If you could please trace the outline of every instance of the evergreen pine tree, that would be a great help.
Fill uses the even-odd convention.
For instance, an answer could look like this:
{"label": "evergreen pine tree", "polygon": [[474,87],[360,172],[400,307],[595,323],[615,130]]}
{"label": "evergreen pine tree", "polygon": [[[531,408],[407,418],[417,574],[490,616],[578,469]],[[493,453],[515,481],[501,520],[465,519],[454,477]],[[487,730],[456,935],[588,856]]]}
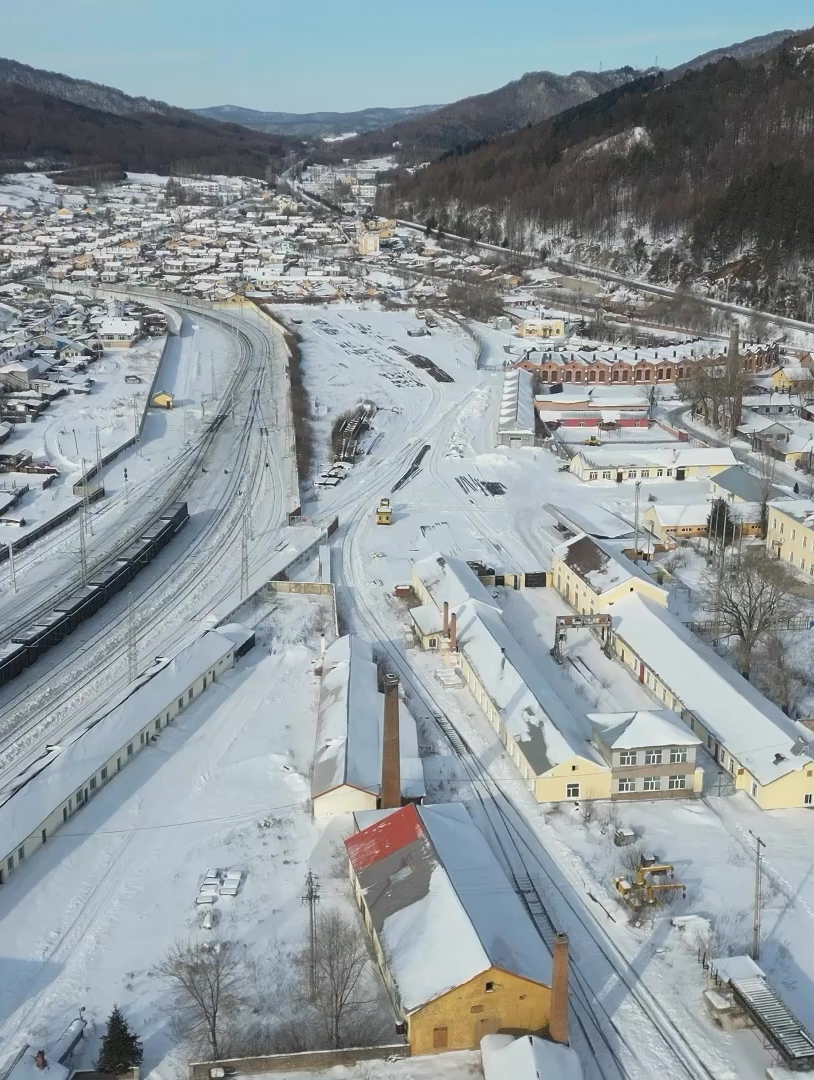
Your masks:
{"label": "evergreen pine tree", "polygon": [[97,1062],[97,1070],[102,1073],[117,1075],[123,1075],[134,1066],[141,1063],[143,1054],[142,1042],[132,1030],[118,1006],[114,1006],[108,1021]]}

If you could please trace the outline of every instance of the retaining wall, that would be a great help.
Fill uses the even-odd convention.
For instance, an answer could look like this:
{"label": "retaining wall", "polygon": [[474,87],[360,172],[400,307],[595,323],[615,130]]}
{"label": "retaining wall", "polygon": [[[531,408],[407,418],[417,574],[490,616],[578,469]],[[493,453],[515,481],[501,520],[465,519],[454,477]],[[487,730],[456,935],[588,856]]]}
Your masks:
{"label": "retaining wall", "polygon": [[328,1069],[340,1065],[352,1065],[362,1061],[381,1060],[391,1058],[405,1058],[409,1056],[409,1045],[401,1043],[381,1046],[318,1051],[309,1051],[298,1053],[227,1059],[219,1061],[189,1063],[189,1080],[210,1080],[210,1069],[223,1069],[226,1074],[253,1075],[271,1072],[298,1070]]}

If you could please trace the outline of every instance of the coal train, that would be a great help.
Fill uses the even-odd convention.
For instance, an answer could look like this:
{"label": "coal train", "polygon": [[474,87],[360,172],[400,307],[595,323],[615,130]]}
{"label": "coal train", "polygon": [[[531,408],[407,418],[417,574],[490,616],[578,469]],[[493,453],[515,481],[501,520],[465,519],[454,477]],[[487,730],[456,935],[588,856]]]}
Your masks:
{"label": "coal train", "polygon": [[0,686],[5,685],[46,651],[61,642],[81,624],[94,614],[140,572],[190,519],[186,502],[171,504],[166,512],[135,541],[90,576],[86,586],[72,593],[54,605],[51,611],[38,617],[31,625],[16,633],[10,641],[0,646]]}

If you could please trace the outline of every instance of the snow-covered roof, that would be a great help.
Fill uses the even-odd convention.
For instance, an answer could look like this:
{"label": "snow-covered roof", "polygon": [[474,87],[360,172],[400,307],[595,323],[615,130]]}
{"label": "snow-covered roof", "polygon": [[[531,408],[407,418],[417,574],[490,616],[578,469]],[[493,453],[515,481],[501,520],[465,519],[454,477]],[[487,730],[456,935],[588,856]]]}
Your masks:
{"label": "snow-covered roof", "polygon": [[499,417],[499,429],[501,433],[510,433],[534,434],[535,426],[532,381],[531,373],[522,369],[510,368],[504,372],[503,385]]}
{"label": "snow-covered roof", "polygon": [[703,502],[694,504],[654,504],[649,510],[661,525],[673,527],[681,526],[690,527],[701,527],[707,523],[712,507],[710,503]]}
{"label": "snow-covered roof", "polygon": [[538,776],[577,755],[600,764],[605,764],[588,740],[588,725],[579,721],[541,674],[539,667],[523,649],[509,631],[499,612],[476,601],[470,601],[457,611],[457,646],[478,677],[486,692],[501,716],[508,731],[518,744],[530,766]]}
{"label": "snow-covered roof", "polygon": [[348,635],[335,640],[325,652],[317,724],[316,747],[312,776],[312,799],[345,784],[375,794],[379,794],[381,783],[381,715],[384,700],[378,691],[378,677],[370,645],[356,636]]}
{"label": "snow-covered roof", "polygon": [[482,1063],[485,1080],[583,1080],[583,1073],[577,1053],[573,1048],[545,1040],[533,1035],[523,1035],[516,1038],[511,1035],[485,1035],[481,1040]]}
{"label": "snow-covered roof", "polygon": [[646,574],[621,552],[614,551],[602,542],[584,534],[579,534],[554,549],[555,554],[572,571],[597,595],[602,595],[619,586],[634,580],[641,580],[656,588],[656,584]]}
{"label": "snow-covered roof", "polygon": [[613,605],[613,623],[618,635],[658,676],[691,712],[695,714],[724,748],[762,784],[767,784],[791,772],[813,766],[808,748],[811,732],[788,717],[710,648],[701,642],[671,613],[637,594],[628,594]]}
{"label": "snow-covered roof", "polygon": [[806,499],[782,498],[770,501],[769,506],[793,518],[808,528],[814,527],[814,501]]}
{"label": "snow-covered roof", "polygon": [[620,445],[581,450],[580,455],[589,465],[599,468],[635,468],[659,467],[674,468],[724,466],[734,466],[737,461],[731,449],[712,447],[669,448],[644,446],[638,449]]}
{"label": "snow-covered roof", "polygon": [[127,337],[137,336],[140,328],[139,320],[116,318],[104,318],[99,325],[99,335],[104,336]]}
{"label": "snow-covered roof", "polygon": [[437,552],[413,564],[413,570],[428,592],[439,610],[443,608],[443,602],[448,602],[452,610],[471,598],[496,609],[495,601],[482,584],[473,570],[464,560],[444,555]]}
{"label": "snow-covered roof", "polygon": [[347,850],[404,1012],[409,1013],[494,967],[547,986],[551,980],[551,956],[486,840],[460,802],[428,806],[406,806],[347,839]]}
{"label": "snow-covered roof", "polygon": [[757,502],[761,501],[762,483],[760,479],[741,466],[735,465],[718,473],[711,479],[711,483],[717,488],[727,491],[743,501],[750,502]]}
{"label": "snow-covered roof", "polygon": [[0,794],[0,852],[12,852],[62,803],[172,701],[179,697],[199,678],[225,656],[251,637],[251,632],[237,623],[227,628],[207,631],[169,660],[160,660],[88,722],[45,751],[35,764]]}
{"label": "snow-covered roof", "polygon": [[[376,795],[381,793],[384,697],[378,690],[378,675],[369,644],[354,636],[349,635],[336,639],[325,652],[317,723],[316,746],[312,776],[312,799],[345,785]],[[399,701],[399,716],[401,792],[406,798],[420,798],[425,794],[423,768],[419,754],[415,720],[403,701]]]}
{"label": "snow-covered roof", "polygon": [[570,528],[574,533],[585,533],[592,536],[607,539],[630,537],[633,533],[633,527],[615,514],[596,504],[583,504],[578,507],[565,507],[550,503],[546,503],[543,508],[558,521]]}
{"label": "snow-covered roof", "polygon": [[657,710],[642,710],[630,712],[595,713],[587,714],[597,735],[608,749],[634,749],[665,746],[687,746],[700,745],[702,740],[680,721],[671,709]]}

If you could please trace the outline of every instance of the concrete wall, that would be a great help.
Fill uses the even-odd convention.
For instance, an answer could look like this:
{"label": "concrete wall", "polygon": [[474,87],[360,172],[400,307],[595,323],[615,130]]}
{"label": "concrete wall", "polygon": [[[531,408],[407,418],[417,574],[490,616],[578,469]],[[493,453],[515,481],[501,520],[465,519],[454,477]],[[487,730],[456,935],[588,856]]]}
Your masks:
{"label": "concrete wall", "polygon": [[210,1080],[210,1069],[217,1067],[225,1069],[227,1074],[254,1075],[270,1072],[327,1069],[341,1065],[352,1065],[361,1061],[372,1061],[395,1057],[400,1058],[409,1056],[409,1048],[404,1042],[380,1046],[303,1052],[299,1053],[228,1059],[217,1061],[189,1063],[189,1080]]}

